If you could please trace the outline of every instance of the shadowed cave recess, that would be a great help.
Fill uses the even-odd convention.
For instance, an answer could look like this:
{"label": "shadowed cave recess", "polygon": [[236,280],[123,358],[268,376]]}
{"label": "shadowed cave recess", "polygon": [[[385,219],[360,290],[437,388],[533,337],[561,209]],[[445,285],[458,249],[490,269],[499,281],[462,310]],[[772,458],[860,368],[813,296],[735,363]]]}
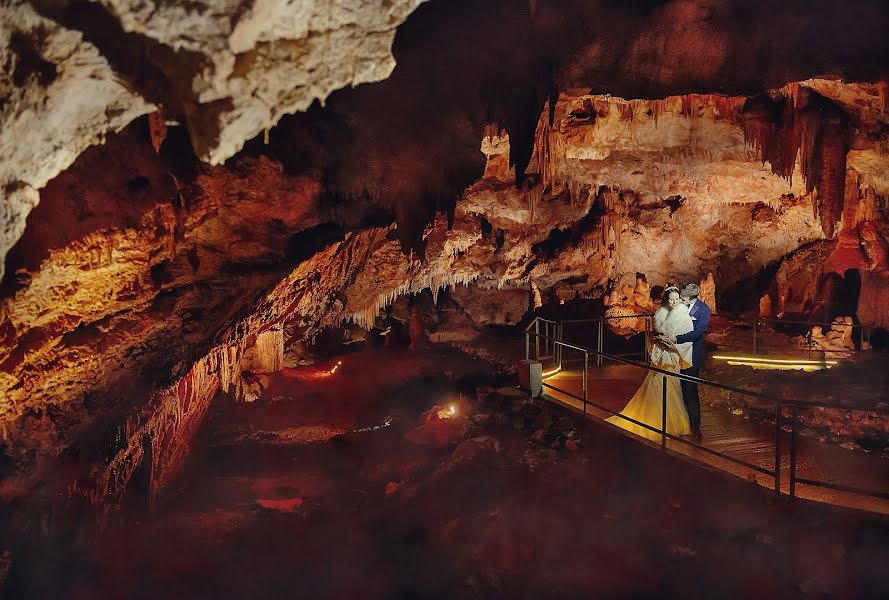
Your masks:
{"label": "shadowed cave recess", "polygon": [[[799,435],[816,458],[801,458],[803,469],[861,472],[862,482],[889,476],[889,301],[889,6],[879,0],[559,0],[369,0],[219,3],[61,0],[0,5],[0,550],[0,593],[12,598],[519,597],[884,597],[889,590],[886,508],[854,511],[822,496],[788,503],[755,477],[702,468],[517,387],[529,323],[607,318],[600,335],[605,353],[635,352],[644,345],[645,321],[626,316],[654,312],[658,286],[695,282],[713,311],[701,377],[728,386],[838,406],[799,413]],[[741,423],[748,443],[775,423],[775,410],[717,389],[701,389],[711,427]],[[819,358],[827,370],[779,372],[731,364],[714,357],[730,354]],[[629,400],[642,378],[597,371],[592,396]],[[573,343],[596,349],[596,326],[585,323],[560,333]]]}

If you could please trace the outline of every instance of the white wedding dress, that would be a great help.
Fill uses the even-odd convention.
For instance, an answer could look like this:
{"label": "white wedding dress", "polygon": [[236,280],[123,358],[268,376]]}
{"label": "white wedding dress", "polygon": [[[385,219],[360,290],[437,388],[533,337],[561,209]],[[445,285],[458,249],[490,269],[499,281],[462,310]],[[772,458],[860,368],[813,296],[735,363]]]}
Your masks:
{"label": "white wedding dress", "polygon": [[[641,386],[620,414],[645,424],[656,429],[657,433],[616,416],[609,417],[607,421],[631,432],[655,441],[661,441],[663,394],[664,379],[667,378],[666,425],[667,432],[674,435],[686,435],[691,433],[689,418],[683,400],[679,379],[653,371],[649,371]],[[686,342],[668,350],[658,344],[653,344],[650,353],[650,364],[666,371],[677,372],[692,365],[692,342]],[[680,335],[692,331],[693,324],[686,305],[680,304],[671,310],[664,306],[659,307],[654,315],[654,332],[671,335]]]}

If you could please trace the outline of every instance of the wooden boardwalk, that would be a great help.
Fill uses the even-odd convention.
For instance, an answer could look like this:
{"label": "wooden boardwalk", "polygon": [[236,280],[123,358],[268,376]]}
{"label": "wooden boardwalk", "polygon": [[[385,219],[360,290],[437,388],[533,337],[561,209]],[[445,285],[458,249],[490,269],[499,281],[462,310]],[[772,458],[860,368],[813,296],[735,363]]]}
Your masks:
{"label": "wooden boardwalk", "polygon": [[[797,439],[797,477],[847,486],[889,494],[889,460],[879,457],[830,445],[799,435]],[[727,408],[702,405],[702,427],[704,447],[773,471],[775,460],[775,434],[773,426],[754,422],[732,413]],[[588,400],[618,413],[633,395],[647,373],[644,369],[628,365],[611,365],[600,367],[591,366],[588,372]],[[796,483],[796,496],[822,502],[881,513],[889,515],[889,500]],[[774,478],[678,441],[668,440],[668,451],[758,483],[764,487],[774,490]],[[582,369],[564,371],[545,379],[544,383],[582,397]],[[789,492],[790,432],[782,432],[781,490],[785,494]],[[587,414],[605,426],[617,429],[643,443],[660,446],[646,439],[604,422],[612,414],[588,405]],[[545,387],[544,392],[552,400],[578,410],[583,410],[583,403],[567,395]]]}

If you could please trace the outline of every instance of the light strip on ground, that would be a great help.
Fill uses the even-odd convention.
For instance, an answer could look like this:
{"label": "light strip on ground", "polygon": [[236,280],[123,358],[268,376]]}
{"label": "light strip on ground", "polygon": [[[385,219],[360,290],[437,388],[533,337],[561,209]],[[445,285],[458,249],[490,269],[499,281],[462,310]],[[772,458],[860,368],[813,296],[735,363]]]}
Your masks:
{"label": "light strip on ground", "polygon": [[561,367],[556,367],[556,368],[550,371],[543,373],[542,374],[542,378],[547,378],[552,376],[560,372],[561,371]]}
{"label": "light strip on ground", "polygon": [[783,364],[803,366],[831,365],[833,366],[839,363],[835,360],[787,359],[777,359],[757,357],[739,356],[715,355],[712,358],[722,360],[752,362],[767,364]]}

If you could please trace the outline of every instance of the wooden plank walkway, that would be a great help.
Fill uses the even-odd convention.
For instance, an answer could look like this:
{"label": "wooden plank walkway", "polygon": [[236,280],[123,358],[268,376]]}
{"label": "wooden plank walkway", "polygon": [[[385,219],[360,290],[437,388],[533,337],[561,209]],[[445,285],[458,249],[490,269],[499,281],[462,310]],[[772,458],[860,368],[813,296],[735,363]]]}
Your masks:
{"label": "wooden plank walkway", "polygon": [[[797,477],[837,484],[889,494],[889,461],[881,457],[826,444],[800,435],[797,439]],[[769,470],[774,470],[775,454],[774,426],[755,422],[733,414],[727,408],[702,405],[702,430],[704,447]],[[628,365],[610,365],[599,367],[591,366],[588,372],[589,400],[616,412],[620,411],[635,392],[646,374],[644,369]],[[889,514],[889,500],[796,483],[796,496],[803,498],[853,508]],[[677,441],[668,440],[668,451],[758,483],[764,487],[774,490],[774,478]],[[566,370],[545,379],[545,383],[582,397],[582,369]],[[790,432],[782,432],[781,440],[782,448],[781,489],[786,495],[789,490]],[[659,447],[659,445],[603,421],[611,413],[588,406],[587,414],[605,426],[612,427],[644,443]],[[583,403],[569,396],[545,387],[545,394],[552,400],[582,411]]]}

